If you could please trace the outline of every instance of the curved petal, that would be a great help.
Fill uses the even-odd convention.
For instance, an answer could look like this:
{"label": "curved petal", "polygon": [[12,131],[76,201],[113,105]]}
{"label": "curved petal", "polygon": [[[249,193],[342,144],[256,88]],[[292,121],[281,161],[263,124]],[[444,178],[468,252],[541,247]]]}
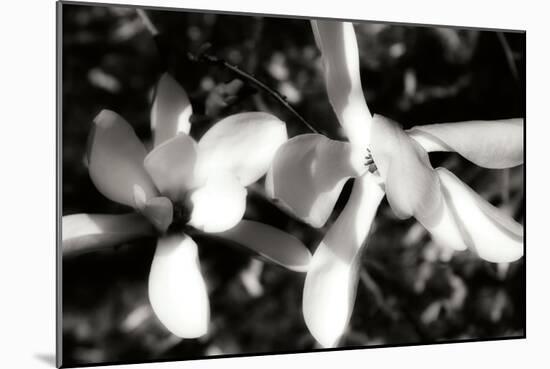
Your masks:
{"label": "curved petal", "polygon": [[287,233],[268,225],[248,220],[241,220],[236,226],[224,232],[215,235],[246,247],[271,261],[291,270],[299,272],[305,272],[309,264],[311,258],[311,254],[307,248],[297,239],[293,236]]}
{"label": "curved petal", "polygon": [[192,192],[189,198],[192,207],[190,219],[188,224],[200,230],[208,233],[225,231],[233,227],[241,220],[245,210],[246,204],[246,197],[247,191],[234,176],[227,174],[220,173],[209,177],[205,185]]}
{"label": "curved petal", "polygon": [[373,120],[371,149],[373,158],[379,172],[385,183],[385,188],[389,204],[397,216],[401,218],[406,218],[413,215],[423,223],[429,223],[436,216],[441,204],[441,194],[439,180],[429,161],[427,154],[424,149],[407,135],[398,124],[382,116],[375,115]]}
{"label": "curved petal", "polygon": [[164,237],[159,239],[149,274],[148,290],[150,303],[157,317],[168,330],[177,336],[183,338],[194,338],[199,337],[207,333],[210,313],[208,297],[205,282],[201,274],[196,243],[188,235],[183,234]]}
{"label": "curved petal", "polygon": [[[440,178],[446,202],[454,219],[457,229],[454,233],[460,232],[464,243],[476,251],[479,256],[485,260],[492,262],[511,262],[520,258],[523,254],[523,227],[503,212],[486,201],[450,172],[443,168],[438,168],[437,173]],[[448,242],[454,242],[451,238]],[[448,236],[452,237],[453,233]]]}
{"label": "curved petal", "polygon": [[197,177],[194,172],[197,158],[197,145],[195,141],[187,135],[182,133],[158,146],[145,157],[144,161],[144,165],[160,192],[174,201],[182,199],[186,192],[197,185]]}
{"label": "curved petal", "polygon": [[353,149],[352,145],[346,142],[331,140],[322,135],[316,134],[307,134],[294,137],[281,146],[274,158],[266,179],[266,191],[269,196],[281,202],[283,206],[296,216],[314,227],[320,227],[324,225],[331,213],[343,187],[348,178],[360,175],[365,172],[364,159],[366,152],[362,154]]}
{"label": "curved petal", "polygon": [[157,191],[143,165],[143,161],[146,155],[146,150],[139,140],[131,126],[120,116],[113,111],[103,110],[94,118],[94,127],[91,132],[88,151],[89,173],[92,181],[98,190],[105,196],[113,201],[135,207],[134,196],[134,188],[139,187],[147,199],[157,196]]}
{"label": "curved petal", "polygon": [[445,195],[447,191],[443,188],[441,188],[443,195],[437,213],[437,215],[432,217],[431,221],[426,222],[422,219],[418,219],[421,224],[429,231],[433,239],[438,245],[458,251],[462,251],[467,249],[467,246],[463,237],[462,232],[456,220],[456,216],[454,208]]}
{"label": "curved petal", "polygon": [[141,200],[136,200],[139,210],[143,216],[145,216],[155,227],[158,230],[162,233],[166,231],[172,222],[173,220],[173,204],[168,198],[164,197],[155,197],[143,203]]}
{"label": "curved petal", "polygon": [[348,203],[315,252],[306,275],[303,296],[303,312],[306,324],[317,341],[325,347],[331,347],[335,345],[345,330],[352,312],[355,298],[357,279],[357,273],[360,251],[364,247],[372,222],[384,193],[376,177],[372,173],[368,173],[356,180]]}
{"label": "curved petal", "polygon": [[112,246],[143,236],[147,236],[153,234],[153,229],[150,224],[145,218],[138,214],[131,213],[122,215],[94,214],[78,214],[63,216],[62,221],[62,250],[64,256]]}
{"label": "curved petal", "polygon": [[479,166],[498,169],[517,166],[523,163],[523,119],[508,119],[493,121],[475,121],[435,124],[415,127],[408,131],[411,137],[415,139],[427,151],[453,151],[458,153]]}
{"label": "curved petal", "polygon": [[154,145],[155,147],[175,136],[181,132],[188,134],[190,130],[190,123],[189,119],[192,114],[192,107],[185,91],[175,80],[170,74],[164,73],[159,80],[154,100],[151,111],[151,126],[154,137]]}
{"label": "curved petal", "polygon": [[244,187],[256,181],[266,173],[277,150],[287,139],[287,133],[285,124],[273,115],[261,112],[249,112],[232,115],[222,120],[212,127],[199,141],[200,170],[207,174],[216,173],[221,171],[231,173],[237,177]]}
{"label": "curved petal", "polygon": [[316,20],[311,22],[316,41],[322,53],[325,83],[330,102],[351,143],[365,149],[370,141],[370,124],[372,117],[365,100],[361,84],[358,47],[352,23],[335,21]]}

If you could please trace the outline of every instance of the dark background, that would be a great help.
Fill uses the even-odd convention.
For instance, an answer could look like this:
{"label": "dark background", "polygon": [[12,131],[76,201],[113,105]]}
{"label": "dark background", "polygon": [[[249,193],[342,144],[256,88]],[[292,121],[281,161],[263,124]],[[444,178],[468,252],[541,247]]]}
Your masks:
{"label": "dark background", "polygon": [[[150,146],[149,112],[153,88],[161,72],[167,68],[187,90],[194,108],[192,135],[197,138],[216,121],[230,113],[266,109],[286,122],[290,137],[308,130],[276,100],[246,84],[225,108],[218,104],[220,87],[236,77],[223,68],[191,60],[189,53],[197,55],[209,45],[207,52],[242,68],[284,95],[309,123],[332,138],[344,138],[326,97],[318,53],[308,20],[153,10],[148,13],[161,33],[161,52],[133,8],[63,5],[62,30],[62,165],[63,215],[78,213],[120,213],[129,210],[104,198],[91,183],[85,163],[86,142],[93,118],[101,109],[109,108],[127,118],[146,145]],[[72,365],[91,363],[198,358],[207,355],[257,353],[310,350],[317,347],[302,318],[301,299],[304,276],[257,260],[240,250],[208,239],[197,239],[203,273],[209,289],[212,322],[207,336],[194,340],[182,340],[168,333],[153,314],[147,298],[147,278],[156,240],[151,237],[104,251],[63,259],[63,364]],[[342,344],[348,346],[405,344],[524,336],[525,319],[524,259],[506,266],[484,262],[468,251],[449,255],[442,252],[415,220],[398,221],[385,201],[378,212],[366,252],[353,315]],[[355,26],[361,54],[361,72],[365,94],[370,110],[398,121],[406,128],[419,124],[478,119],[524,117],[525,34],[361,22]],[[453,154],[431,154],[432,165],[447,167],[489,201],[508,210],[519,222],[524,223],[524,166],[506,170],[484,170]],[[290,232],[314,250],[326,229],[315,230],[286,216],[262,196],[262,182],[250,188],[245,218],[259,220]],[[344,206],[351,188],[347,183],[328,226]]]}

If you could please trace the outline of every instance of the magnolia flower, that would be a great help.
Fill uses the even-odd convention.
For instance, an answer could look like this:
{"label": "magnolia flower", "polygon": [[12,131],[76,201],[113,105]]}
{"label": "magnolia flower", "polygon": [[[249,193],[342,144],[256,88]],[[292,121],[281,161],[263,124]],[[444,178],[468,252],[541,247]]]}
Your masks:
{"label": "magnolia flower", "polygon": [[313,21],[312,26],[317,44],[322,54],[324,77],[330,103],[350,142],[332,140],[317,134],[295,136],[279,148],[267,176],[266,186],[268,194],[289,211],[314,227],[321,227],[326,223],[344,184],[350,178],[356,178],[348,202],[315,251],[306,278],[303,295],[303,312],[306,324],[314,337],[324,348],[336,345],[349,320],[355,298],[360,254],[366,246],[368,233],[379,204],[385,194],[392,209],[399,218],[415,217],[440,245],[458,250],[471,249],[484,259],[493,262],[511,262],[523,256],[523,227],[510,217],[484,200],[445,168],[433,169],[428,158],[428,151],[455,151],[477,165],[489,168],[505,168],[520,165],[523,161],[523,121],[519,119],[438,124],[419,126],[405,132],[398,124],[380,116],[372,116],[366,104],[361,84],[357,44],[352,23]]}
{"label": "magnolia flower", "polygon": [[120,115],[105,109],[95,119],[88,152],[89,174],[96,188],[106,197],[116,202],[134,208],[135,212],[121,215],[81,214],[64,216],[62,235],[64,253],[98,247],[106,247],[146,235],[158,234],[158,241],[149,276],[149,298],[153,309],[160,321],[175,335],[185,338],[198,337],[206,333],[209,320],[209,305],[205,283],[200,272],[196,244],[184,231],[190,227],[243,245],[265,257],[292,270],[303,271],[310,258],[309,251],[295,238],[268,225],[242,219],[245,210],[246,186],[256,181],[266,173],[275,152],[287,138],[285,124],[270,114],[257,112],[236,114],[223,119],[215,125],[197,142],[188,135],[192,110],[186,93],[173,78],[166,74],[160,79],[152,109],[151,119],[154,136],[154,149],[148,153],[128,123]]}

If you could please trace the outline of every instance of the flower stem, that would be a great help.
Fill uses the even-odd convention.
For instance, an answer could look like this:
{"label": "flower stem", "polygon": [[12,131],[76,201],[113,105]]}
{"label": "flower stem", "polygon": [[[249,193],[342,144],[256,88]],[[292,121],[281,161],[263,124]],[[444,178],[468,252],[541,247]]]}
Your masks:
{"label": "flower stem", "polygon": [[243,79],[252,85],[264,91],[276,100],[288,110],[303,124],[310,130],[315,133],[319,133],[319,131],[309,124],[287,101],[285,96],[281,94],[277,91],[271,88],[261,81],[252,75],[244,71],[237,66],[231,64],[224,60],[210,54],[202,53],[198,56],[188,53],[190,59],[196,61],[201,61],[213,65],[222,67],[230,71],[230,72]]}

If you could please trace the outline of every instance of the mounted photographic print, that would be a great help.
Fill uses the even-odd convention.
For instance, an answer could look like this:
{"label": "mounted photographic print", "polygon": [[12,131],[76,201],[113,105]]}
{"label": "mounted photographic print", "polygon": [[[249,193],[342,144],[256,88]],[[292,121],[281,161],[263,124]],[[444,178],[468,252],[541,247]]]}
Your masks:
{"label": "mounted photographic print", "polygon": [[59,2],[58,13],[58,365],[65,367],[197,359],[516,338],[525,338],[525,166],[525,32],[379,22],[114,5]]}

